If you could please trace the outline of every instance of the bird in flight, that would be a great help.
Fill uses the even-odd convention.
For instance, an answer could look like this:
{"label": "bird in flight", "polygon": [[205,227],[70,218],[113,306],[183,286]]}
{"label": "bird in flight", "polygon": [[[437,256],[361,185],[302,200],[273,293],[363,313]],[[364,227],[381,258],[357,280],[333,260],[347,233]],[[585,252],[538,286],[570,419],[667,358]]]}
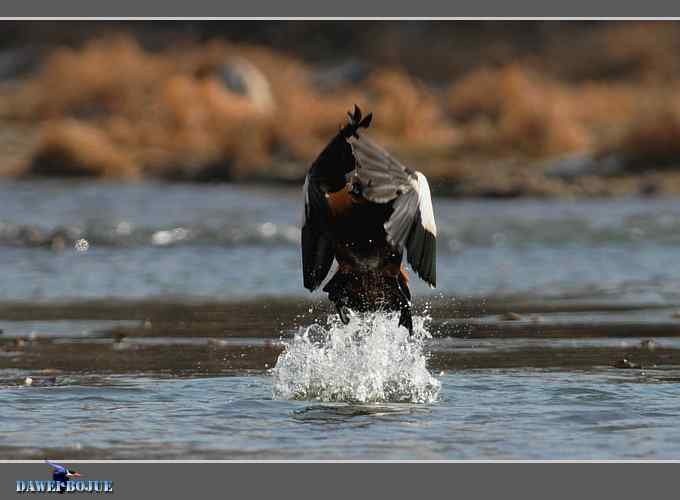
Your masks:
{"label": "bird in flight", "polygon": [[363,117],[360,109],[355,104],[354,113],[348,113],[348,122],[327,145],[310,167],[304,183],[304,210],[301,236],[304,286],[312,292],[324,283],[335,260],[337,264],[336,272],[323,288],[335,306],[343,324],[349,323],[350,312],[393,311],[400,312],[399,326],[404,325],[412,334],[411,295],[408,285],[408,275],[402,262],[405,253],[408,262],[417,275],[432,287],[436,287],[436,227],[429,185],[424,175],[403,165],[358,130],[371,126],[372,112]]}

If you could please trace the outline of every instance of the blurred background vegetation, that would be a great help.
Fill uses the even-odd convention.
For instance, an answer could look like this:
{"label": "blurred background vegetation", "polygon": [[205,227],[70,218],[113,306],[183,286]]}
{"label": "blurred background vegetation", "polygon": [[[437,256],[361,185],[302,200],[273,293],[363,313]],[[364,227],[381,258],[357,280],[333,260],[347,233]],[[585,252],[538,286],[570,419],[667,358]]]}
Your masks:
{"label": "blurred background vegetation", "polygon": [[630,194],[651,195],[680,193],[680,115],[680,26],[677,22],[455,21],[332,21],[4,22],[0,35],[0,176],[81,176],[130,180],[149,178],[173,181],[300,182],[309,163],[337,130],[354,103],[375,114],[371,134],[405,162],[429,175],[437,193],[458,196],[593,196]]}

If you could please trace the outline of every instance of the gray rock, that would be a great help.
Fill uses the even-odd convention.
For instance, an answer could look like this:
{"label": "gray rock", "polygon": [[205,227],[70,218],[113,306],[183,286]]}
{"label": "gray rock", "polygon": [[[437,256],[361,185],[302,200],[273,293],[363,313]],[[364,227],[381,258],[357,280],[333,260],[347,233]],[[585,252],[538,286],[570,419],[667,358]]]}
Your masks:
{"label": "gray rock", "polygon": [[241,58],[232,58],[224,63],[219,70],[219,75],[226,88],[235,93],[249,98],[261,112],[268,112],[272,110],[275,104],[268,79],[257,67],[245,59]]}

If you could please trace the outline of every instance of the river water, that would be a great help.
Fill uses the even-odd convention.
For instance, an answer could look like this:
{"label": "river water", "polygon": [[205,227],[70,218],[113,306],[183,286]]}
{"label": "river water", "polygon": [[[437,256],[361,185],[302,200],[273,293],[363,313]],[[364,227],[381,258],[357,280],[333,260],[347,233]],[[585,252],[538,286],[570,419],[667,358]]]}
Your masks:
{"label": "river water", "polygon": [[680,199],[563,200],[434,200],[439,230],[438,289],[432,290],[412,280],[419,303],[419,333],[411,339],[388,317],[355,318],[348,328],[337,324],[320,294],[309,295],[301,285],[299,247],[300,189],[254,186],[40,181],[0,182],[0,399],[0,457],[5,458],[41,458],[45,455],[73,458],[272,459],[620,459],[679,458],[680,322],[675,312],[680,308]]}

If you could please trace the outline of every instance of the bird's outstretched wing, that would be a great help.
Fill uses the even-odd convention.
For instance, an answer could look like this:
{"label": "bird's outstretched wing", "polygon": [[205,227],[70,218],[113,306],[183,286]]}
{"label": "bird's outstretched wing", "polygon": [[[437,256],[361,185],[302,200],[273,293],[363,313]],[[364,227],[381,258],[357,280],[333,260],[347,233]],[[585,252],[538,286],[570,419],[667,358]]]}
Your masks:
{"label": "bird's outstretched wing", "polygon": [[357,162],[356,176],[360,182],[362,196],[371,202],[380,203],[392,202],[393,212],[384,225],[389,243],[396,247],[406,249],[408,261],[416,273],[431,286],[436,286],[436,236],[437,232],[429,186],[424,175],[401,164],[383,149],[363,136],[357,139],[349,139]]}
{"label": "bird's outstretched wing", "polygon": [[359,138],[351,138],[349,142],[357,164],[356,175],[360,181],[363,197],[375,203],[386,203],[413,189],[413,181],[417,179],[416,172],[401,164],[382,148],[363,135]]}
{"label": "bird's outstretched wing", "polygon": [[302,224],[302,240],[303,281],[305,287],[311,291],[315,290],[324,280],[329,271],[335,256],[333,239],[328,229],[328,222],[330,210],[324,193],[315,180],[308,175],[305,180],[303,189],[304,199],[304,208]]}

